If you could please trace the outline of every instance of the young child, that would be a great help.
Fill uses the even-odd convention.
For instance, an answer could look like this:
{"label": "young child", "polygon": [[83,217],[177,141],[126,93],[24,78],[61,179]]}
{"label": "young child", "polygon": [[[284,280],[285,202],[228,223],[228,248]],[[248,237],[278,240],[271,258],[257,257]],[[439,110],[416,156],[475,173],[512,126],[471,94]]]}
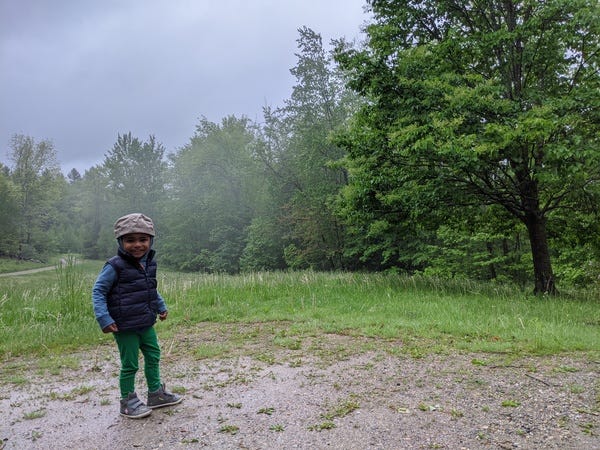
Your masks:
{"label": "young child", "polygon": [[[114,231],[118,244],[118,254],[107,261],[96,280],[92,292],[93,305],[96,318],[103,333],[112,333],[119,349],[121,365],[119,380],[121,397],[120,404],[120,414],[126,417],[138,419],[150,415],[153,409],[180,403],[183,399],[179,396],[166,391],[160,377],[160,349],[154,327],[157,316],[162,320],[166,320],[168,313],[165,302],[157,290],[155,251],[151,248],[155,234],[153,221],[139,212],[120,217],[114,224]],[[148,387],[147,406],[138,398],[134,388],[140,349],[144,358],[144,373]]]}

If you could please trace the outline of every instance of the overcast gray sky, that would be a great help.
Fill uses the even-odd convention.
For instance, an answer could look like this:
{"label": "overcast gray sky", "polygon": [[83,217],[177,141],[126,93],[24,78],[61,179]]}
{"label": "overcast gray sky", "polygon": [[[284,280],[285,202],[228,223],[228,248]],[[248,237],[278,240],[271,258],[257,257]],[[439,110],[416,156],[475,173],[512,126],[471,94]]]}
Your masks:
{"label": "overcast gray sky", "polygon": [[187,143],[193,135],[200,116],[216,123],[229,114],[260,121],[263,106],[281,107],[296,82],[289,71],[296,63],[298,28],[306,26],[321,34],[325,46],[334,38],[361,39],[361,29],[368,17],[364,11],[365,0],[0,0],[0,161],[6,163],[11,135],[20,134],[53,141],[63,173],[75,167],[81,172],[101,162],[116,141],[117,135],[131,131],[134,136],[144,140],[152,133],[170,154]]}

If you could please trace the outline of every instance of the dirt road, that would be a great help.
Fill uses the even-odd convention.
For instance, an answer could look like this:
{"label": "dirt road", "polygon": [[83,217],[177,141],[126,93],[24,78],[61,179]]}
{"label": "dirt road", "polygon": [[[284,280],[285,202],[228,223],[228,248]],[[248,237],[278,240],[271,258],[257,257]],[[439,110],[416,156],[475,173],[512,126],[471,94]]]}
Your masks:
{"label": "dirt road", "polygon": [[[76,352],[39,359],[21,358],[4,360],[2,374],[0,444],[5,450],[40,449],[116,450],[121,449],[358,449],[600,449],[600,362],[581,355],[566,355],[558,357],[509,357],[505,355],[455,353],[448,354],[410,355],[403,342],[334,335],[303,336],[284,341],[286,325],[260,324],[232,325],[202,324],[163,341],[163,377],[168,387],[186,396],[183,404],[157,410],[147,419],[133,420],[118,416],[118,356],[110,338],[89,353]],[[144,382],[140,375],[137,387],[141,397],[145,398]],[[212,347],[219,358],[206,357]]]}
{"label": "dirt road", "polygon": [[32,274],[40,272],[52,270],[56,270],[56,266],[51,266],[49,267],[45,267],[39,268],[20,271],[15,272],[3,273],[0,274],[0,277],[14,276],[18,276]]}

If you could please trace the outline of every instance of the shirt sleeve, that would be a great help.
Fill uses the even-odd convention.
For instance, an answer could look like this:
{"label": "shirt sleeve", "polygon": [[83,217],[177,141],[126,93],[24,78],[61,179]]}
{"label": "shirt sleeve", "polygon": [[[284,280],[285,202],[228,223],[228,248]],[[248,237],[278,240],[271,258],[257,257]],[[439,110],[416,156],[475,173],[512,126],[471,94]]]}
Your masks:
{"label": "shirt sleeve", "polygon": [[167,309],[166,303],[164,299],[158,291],[157,292],[157,302],[158,310],[159,314],[164,312],[168,310]]}
{"label": "shirt sleeve", "polygon": [[[161,314],[167,311],[167,308],[165,300],[157,290],[157,298],[156,303],[157,311],[160,315]],[[147,266],[147,254],[140,259],[140,262],[143,266],[145,269]]]}
{"label": "shirt sleeve", "polygon": [[92,291],[92,299],[95,316],[100,328],[103,329],[114,322],[108,311],[107,301],[109,292],[116,280],[117,275],[115,269],[110,264],[106,263],[99,274],[94,284]]}

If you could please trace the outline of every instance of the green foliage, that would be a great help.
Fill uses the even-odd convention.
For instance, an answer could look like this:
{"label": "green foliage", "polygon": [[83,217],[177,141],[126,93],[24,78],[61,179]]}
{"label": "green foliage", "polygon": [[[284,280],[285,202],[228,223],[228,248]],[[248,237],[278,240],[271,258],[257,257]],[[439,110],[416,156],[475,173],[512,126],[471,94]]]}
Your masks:
{"label": "green foliage", "polygon": [[130,133],[118,135],[117,140],[112,149],[106,153],[102,168],[108,181],[108,189],[112,194],[116,212],[114,219],[122,215],[135,211],[142,212],[153,218],[158,218],[159,205],[165,194],[165,178],[167,165],[164,159],[165,148],[151,135],[145,143],[141,141]]}
{"label": "green foliage", "polygon": [[171,192],[173,198],[165,207],[166,211],[163,256],[168,263],[183,270],[232,273],[239,271],[240,258],[245,246],[247,229],[258,210],[264,206],[265,190],[261,169],[251,152],[255,136],[248,120],[228,117],[219,124],[212,123],[203,118],[193,139],[176,154],[171,156],[174,180]]}
{"label": "green foliage", "polygon": [[15,134],[10,146],[11,167],[0,165],[0,255],[41,261],[54,254],[82,254],[85,258],[105,260],[116,252],[112,224],[122,214],[140,210],[154,218],[158,232],[155,244],[161,265],[187,271],[215,273],[250,273],[285,269],[350,270],[435,277],[441,283],[488,281],[530,286],[533,273],[537,292],[550,291],[555,278],[565,291],[573,287],[597,288],[600,265],[598,126],[600,120],[598,56],[598,5],[588,0],[544,2],[484,2],[475,9],[468,1],[369,1],[374,13],[363,48],[354,48],[342,40],[331,43],[336,52],[328,51],[319,34],[307,28],[299,29],[297,61],[291,72],[296,80],[291,96],[280,108],[264,108],[264,121],[255,124],[246,118],[226,117],[216,124],[202,118],[188,144],[169,156],[153,135],[145,142],[128,133],[120,135],[101,163],[81,175],[73,168],[66,178],[59,173],[52,142]]}
{"label": "green foliage", "polygon": [[475,8],[461,1],[423,1],[418,3],[372,0],[374,23],[367,28],[367,45],[361,50],[343,49],[337,53],[338,62],[351,74],[350,86],[369,100],[353,121],[352,129],[338,140],[349,150],[348,164],[353,185],[346,197],[356,201],[344,210],[345,214],[352,214],[358,205],[366,205],[375,218],[398,223],[430,216],[437,225],[461,207],[499,205],[527,228],[531,246],[536,292],[554,292],[554,284],[546,227],[549,216],[560,208],[581,210],[578,199],[588,186],[600,180],[598,137],[600,94],[599,53],[587,49],[598,47],[598,3],[593,1],[519,2],[487,2]]}
{"label": "green foliage", "polygon": [[106,258],[114,252],[115,244],[112,238],[112,225],[118,216],[112,212],[111,204],[113,200],[113,194],[106,187],[109,183],[108,177],[103,169],[99,167],[94,167],[87,171],[81,181],[72,184],[71,188],[79,194],[75,202],[79,214],[77,223],[81,226],[81,241],[82,253],[85,258],[96,259]]}
{"label": "green foliage", "polygon": [[352,110],[355,97],[344,87],[342,73],[335,67],[331,55],[326,53],[319,34],[307,28],[301,28],[298,43],[299,50],[297,65],[290,70],[297,80],[291,96],[284,107],[265,111],[264,144],[259,150],[259,155],[270,172],[273,185],[278,195],[273,196],[277,204],[278,220],[286,226],[285,233],[282,237],[286,248],[286,262],[296,268],[337,269],[344,267],[343,251],[345,230],[335,215],[333,199],[347,180],[346,170],[336,164],[344,155],[344,151],[330,140],[330,135],[344,125]]}
{"label": "green foliage", "polygon": [[598,214],[598,195],[594,191],[594,186],[586,188],[586,195],[580,197],[581,211],[566,210],[553,216],[549,226],[552,232],[549,237],[555,251],[554,257],[557,277],[566,285],[583,287],[595,285],[599,282],[598,274],[600,273],[600,242],[597,238],[600,234],[600,218]]}
{"label": "green foliage", "polygon": [[284,269],[285,265],[283,259],[282,240],[277,225],[265,217],[258,217],[253,219],[247,230],[247,238],[246,245],[240,258],[240,269],[244,272],[253,272],[278,269]]}
{"label": "green foliage", "polygon": [[115,253],[116,245],[113,234],[113,223],[120,216],[133,212],[142,212],[152,217],[159,229],[162,219],[162,207],[166,194],[166,176],[167,164],[164,158],[165,149],[151,134],[147,141],[142,141],[130,133],[119,134],[113,148],[106,153],[102,165],[90,168],[79,180],[75,175],[69,187],[69,192],[72,203],[72,221],[68,221],[68,228],[77,238],[77,243],[73,242],[65,250],[72,251],[79,251],[87,258],[106,258]]}
{"label": "green foliage", "polygon": [[483,207],[479,208],[465,209],[468,213],[461,217],[457,215],[449,217],[447,223],[438,225],[435,236],[423,252],[423,258],[427,264],[422,273],[447,278],[468,278],[480,280],[492,280],[496,282],[514,282],[524,287],[528,285],[530,280],[531,254],[529,247],[523,243],[527,241],[526,231],[522,225],[516,222],[502,210],[496,207]]}
{"label": "green foliage", "polygon": [[[3,169],[0,173],[0,255],[16,255],[18,248],[18,194],[17,189]],[[4,168],[1,164],[0,168]]]}
{"label": "green foliage", "polygon": [[[58,205],[63,194],[66,183],[64,176],[60,173],[53,144],[48,139],[36,143],[32,137],[16,134],[11,138],[9,157],[12,162],[12,167],[8,174],[14,188],[5,184],[5,191],[4,196],[7,201],[6,207],[11,209],[12,215],[7,224],[11,228],[16,225],[19,234],[14,235],[14,229],[7,230],[9,234],[4,239],[10,240],[5,244],[11,249],[9,254],[24,259],[44,259],[48,254],[56,251],[58,243],[51,239],[52,231],[60,227],[60,216],[58,212]],[[13,210],[15,200],[18,206]]]}

